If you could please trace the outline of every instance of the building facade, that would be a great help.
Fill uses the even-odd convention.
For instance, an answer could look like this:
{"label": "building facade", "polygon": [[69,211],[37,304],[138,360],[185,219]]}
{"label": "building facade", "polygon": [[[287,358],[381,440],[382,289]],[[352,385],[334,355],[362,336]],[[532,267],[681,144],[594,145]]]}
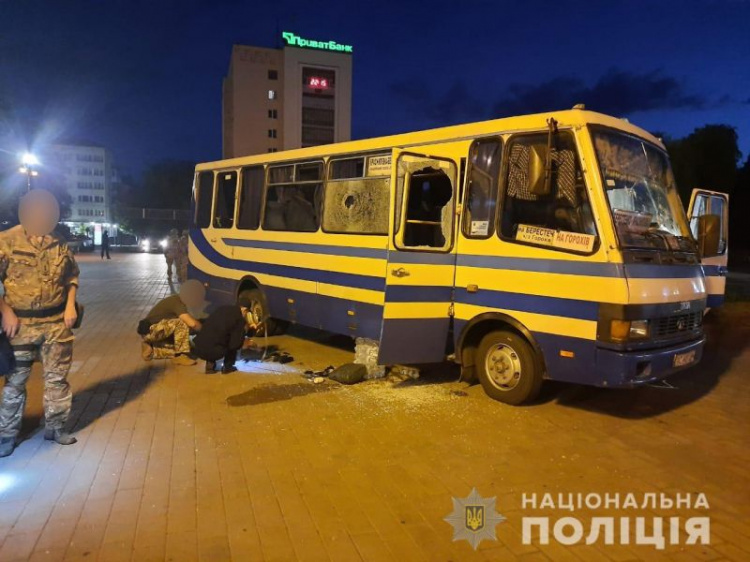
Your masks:
{"label": "building facade", "polygon": [[329,41],[311,41],[284,31],[285,46],[281,50],[239,45],[233,47],[228,74],[223,81],[223,157],[228,158],[345,141],[351,139],[352,83],[352,47]]}
{"label": "building facade", "polygon": [[110,223],[112,219],[111,205],[113,186],[117,180],[110,153],[105,148],[93,145],[57,144],[51,146],[44,158],[44,171],[52,175],[51,181],[59,182],[66,188],[72,199],[70,215],[65,219],[68,223]]}

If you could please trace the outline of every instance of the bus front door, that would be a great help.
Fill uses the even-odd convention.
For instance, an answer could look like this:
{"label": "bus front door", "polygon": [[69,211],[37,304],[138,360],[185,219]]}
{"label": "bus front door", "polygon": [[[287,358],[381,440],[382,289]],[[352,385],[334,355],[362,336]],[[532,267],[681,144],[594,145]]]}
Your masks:
{"label": "bus front door", "polygon": [[442,362],[446,356],[456,264],[455,224],[457,193],[457,163],[452,159],[421,155],[394,150],[393,159],[392,185],[396,185],[389,241],[384,310],[378,363],[385,365]]}
{"label": "bus front door", "polygon": [[[697,241],[706,236],[705,229],[716,229],[714,236],[718,236],[718,248],[714,248],[710,253],[702,251],[701,259],[706,281],[707,299],[707,306],[712,309],[724,303],[728,258],[728,194],[699,189],[694,189],[692,194],[688,212],[692,234]],[[703,219],[708,215],[715,215],[713,222]]]}

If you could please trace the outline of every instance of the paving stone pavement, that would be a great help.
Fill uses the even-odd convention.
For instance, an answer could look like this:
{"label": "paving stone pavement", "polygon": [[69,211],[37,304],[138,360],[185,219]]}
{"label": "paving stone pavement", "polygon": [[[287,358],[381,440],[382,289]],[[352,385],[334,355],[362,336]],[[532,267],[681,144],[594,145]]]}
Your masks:
{"label": "paving stone pavement", "polygon": [[[346,340],[300,329],[268,341],[296,357],[292,364],[243,362],[240,373],[204,376],[201,367],[176,367],[166,361],[142,362],[134,326],[156,300],[169,293],[163,257],[124,253],[105,263],[92,256],[82,256],[81,300],[87,305],[84,327],[78,333],[71,381],[75,394],[72,424],[80,443],[65,448],[41,439],[41,379],[35,366],[24,425],[24,441],[10,458],[0,459],[0,560],[174,560],[325,561],[594,560],[750,560],[750,456],[748,424],[750,409],[750,304],[736,302],[708,317],[710,342],[703,364],[670,380],[676,389],[605,390],[547,383],[537,405],[510,408],[486,398],[480,387],[460,383],[451,368],[432,369],[416,381],[380,380],[347,387],[330,381],[314,386],[299,374],[352,360]],[[521,544],[522,516],[580,517],[588,531],[593,516],[711,516],[711,545],[669,545],[662,551],[650,546],[604,545],[603,535],[594,545]],[[709,510],[523,510],[522,496],[549,493],[707,494]],[[497,541],[484,540],[476,551],[465,541],[452,542],[452,527],[443,520],[453,510],[452,497],[466,498],[474,487],[482,497],[496,497],[496,510],[507,519],[496,527]]]}

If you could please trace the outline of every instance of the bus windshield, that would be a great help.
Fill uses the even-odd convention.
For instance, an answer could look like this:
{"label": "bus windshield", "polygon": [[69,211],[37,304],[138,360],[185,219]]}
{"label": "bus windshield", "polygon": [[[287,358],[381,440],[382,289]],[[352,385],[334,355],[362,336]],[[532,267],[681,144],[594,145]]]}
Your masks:
{"label": "bus windshield", "polygon": [[631,135],[604,130],[593,130],[594,144],[609,205],[611,209],[621,247],[629,248],[644,248],[694,252],[697,248],[689,230],[684,211],[677,192],[673,174],[667,155],[655,146]]}

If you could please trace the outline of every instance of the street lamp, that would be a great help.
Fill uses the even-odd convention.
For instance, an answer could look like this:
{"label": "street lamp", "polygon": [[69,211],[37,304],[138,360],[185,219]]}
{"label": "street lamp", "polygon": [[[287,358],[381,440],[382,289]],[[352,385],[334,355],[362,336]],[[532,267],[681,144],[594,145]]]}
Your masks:
{"label": "street lamp", "polygon": [[39,161],[37,157],[31,153],[25,152],[21,157],[21,166],[18,171],[27,175],[27,191],[31,191],[31,178],[38,176],[38,171],[33,168],[39,165]]}

